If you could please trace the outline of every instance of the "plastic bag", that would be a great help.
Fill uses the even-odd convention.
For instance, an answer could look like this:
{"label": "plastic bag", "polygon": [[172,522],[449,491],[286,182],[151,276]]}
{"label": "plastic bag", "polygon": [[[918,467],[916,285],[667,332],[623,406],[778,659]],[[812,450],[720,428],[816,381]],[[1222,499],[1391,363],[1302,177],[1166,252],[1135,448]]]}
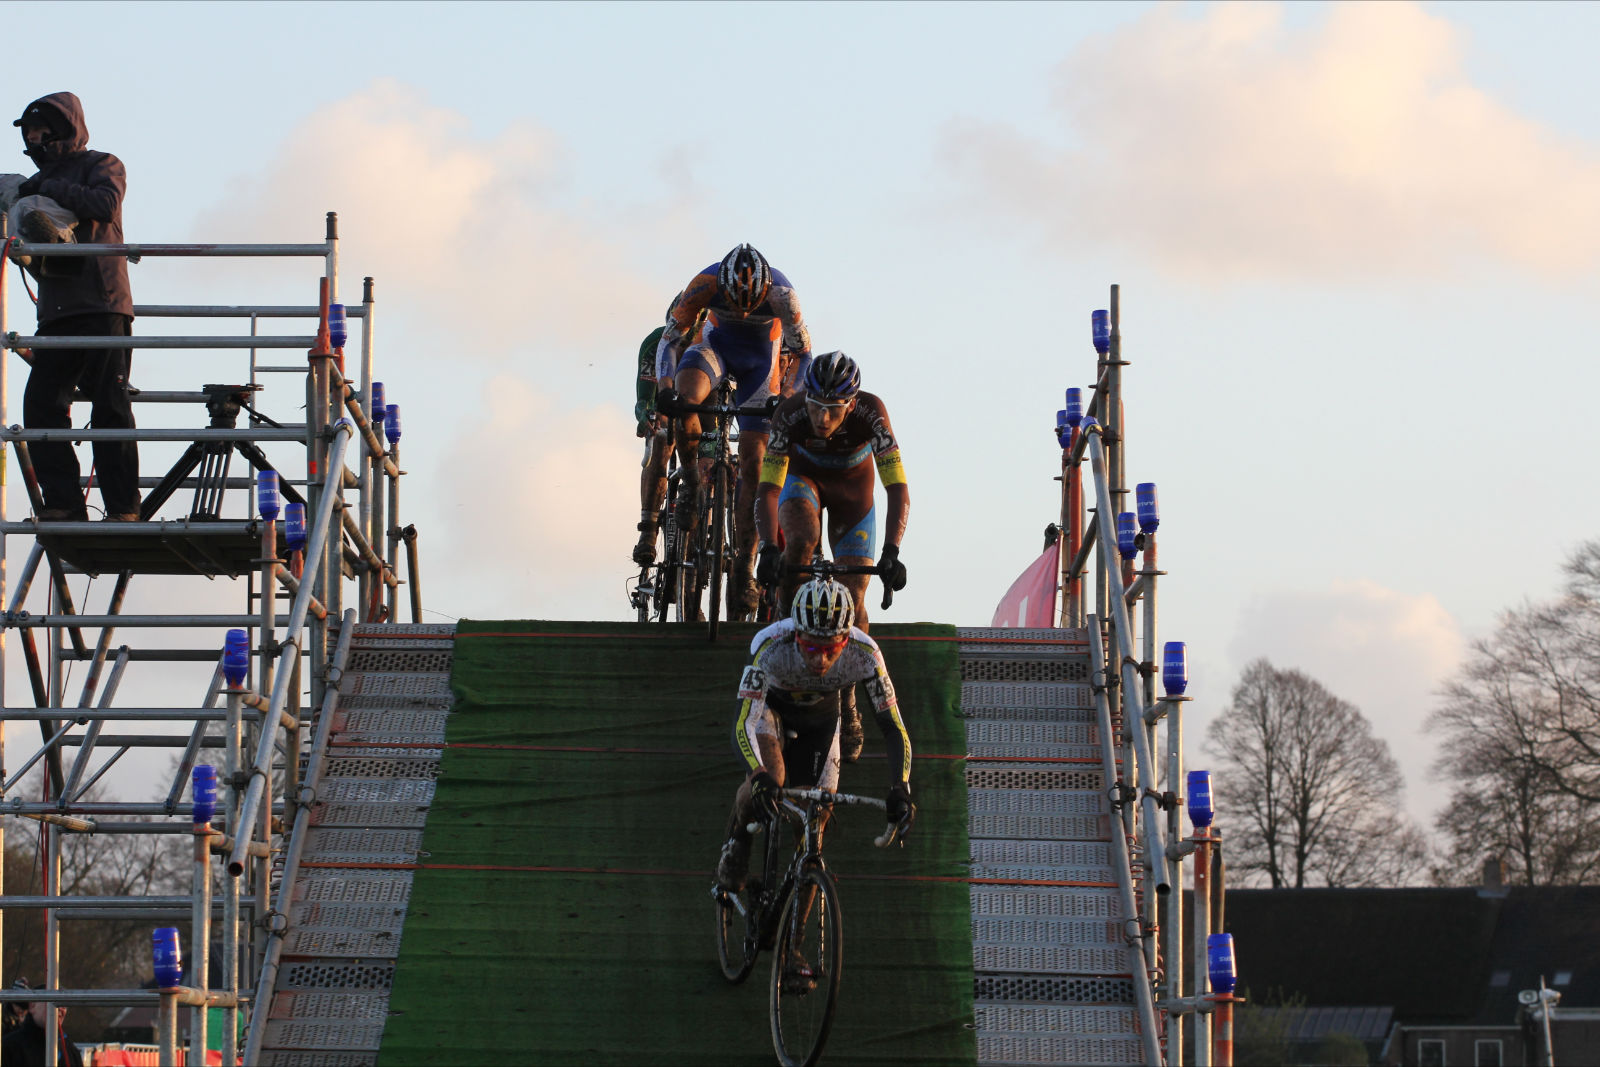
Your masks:
{"label": "plastic bag", "polygon": [[19,198],[9,210],[10,232],[28,243],[75,243],[74,230],[79,220],[75,213],[63,207],[51,198],[37,194]]}
{"label": "plastic bag", "polygon": [[0,175],[0,211],[9,212],[10,208],[19,198],[19,187],[26,179],[24,175],[7,173]]}

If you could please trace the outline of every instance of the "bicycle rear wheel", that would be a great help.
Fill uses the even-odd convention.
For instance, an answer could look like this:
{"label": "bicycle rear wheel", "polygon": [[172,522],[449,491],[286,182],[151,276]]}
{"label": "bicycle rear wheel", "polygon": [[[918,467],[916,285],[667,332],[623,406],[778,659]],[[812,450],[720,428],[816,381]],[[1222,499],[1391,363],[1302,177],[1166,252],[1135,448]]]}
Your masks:
{"label": "bicycle rear wheel", "polygon": [[818,864],[806,867],[785,904],[772,964],[769,1010],[775,1052],[783,1067],[811,1067],[820,1056],[833,1020],[842,971],[842,923],[840,902],[832,878]]}
{"label": "bicycle rear wheel", "polygon": [[706,513],[701,524],[707,535],[704,543],[709,571],[709,603],[707,609],[709,636],[713,642],[718,636],[726,562],[724,557],[727,540],[728,498],[728,468],[719,462],[714,468]]}
{"label": "bicycle rear wheel", "polygon": [[699,599],[698,562],[701,556],[700,543],[704,534],[704,522],[688,532],[675,524],[676,534],[676,544],[673,556],[672,596],[675,607],[675,619],[680,622],[699,622]]}

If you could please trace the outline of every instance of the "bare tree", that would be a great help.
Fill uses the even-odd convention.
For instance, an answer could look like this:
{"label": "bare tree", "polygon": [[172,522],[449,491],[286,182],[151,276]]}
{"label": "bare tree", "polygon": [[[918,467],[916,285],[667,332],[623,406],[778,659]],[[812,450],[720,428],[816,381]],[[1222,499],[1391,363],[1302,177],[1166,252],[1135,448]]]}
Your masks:
{"label": "bare tree", "polygon": [[1374,736],[1362,712],[1299,670],[1279,670],[1261,658],[1246,666],[1221,716],[1210,727],[1205,748],[1220,761],[1216,787],[1220,809],[1229,813],[1231,863],[1236,872],[1261,874],[1274,887],[1393,885],[1415,881],[1426,871],[1427,843],[1401,810],[1402,778],[1385,742]]}
{"label": "bare tree", "polygon": [[1486,852],[1497,852],[1506,860],[1512,879],[1527,884],[1558,884],[1593,880],[1600,864],[1600,722],[1600,541],[1582,545],[1568,562],[1565,594],[1549,603],[1524,606],[1503,615],[1494,633],[1473,645],[1467,661],[1444,689],[1429,725],[1444,737],[1435,771],[1455,786],[1454,799],[1435,824],[1451,843],[1452,859],[1470,871]]}

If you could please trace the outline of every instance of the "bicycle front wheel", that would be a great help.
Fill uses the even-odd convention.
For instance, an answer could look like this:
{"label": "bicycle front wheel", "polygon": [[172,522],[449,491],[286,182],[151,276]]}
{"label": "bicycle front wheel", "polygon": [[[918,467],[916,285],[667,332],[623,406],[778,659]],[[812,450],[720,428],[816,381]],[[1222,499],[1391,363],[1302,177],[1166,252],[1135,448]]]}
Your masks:
{"label": "bicycle front wheel", "polygon": [[719,462],[714,470],[705,519],[702,525],[706,531],[706,556],[709,567],[709,593],[708,616],[709,638],[714,641],[718,635],[726,566],[725,553],[728,521],[728,468]]}
{"label": "bicycle front wheel", "polygon": [[834,1015],[842,971],[842,923],[839,897],[831,877],[819,866],[812,865],[801,874],[785,905],[773,958],[769,1010],[774,1047],[779,1061],[785,1067],[811,1067],[821,1055]]}
{"label": "bicycle front wheel", "polygon": [[[731,897],[725,901],[714,897],[713,902],[717,950],[720,967],[725,978],[731,983],[737,984],[743,982],[751,972],[756,961],[757,950],[751,935],[753,911],[741,913]],[[748,909],[754,909],[756,902],[751,894],[740,893],[740,902]]]}

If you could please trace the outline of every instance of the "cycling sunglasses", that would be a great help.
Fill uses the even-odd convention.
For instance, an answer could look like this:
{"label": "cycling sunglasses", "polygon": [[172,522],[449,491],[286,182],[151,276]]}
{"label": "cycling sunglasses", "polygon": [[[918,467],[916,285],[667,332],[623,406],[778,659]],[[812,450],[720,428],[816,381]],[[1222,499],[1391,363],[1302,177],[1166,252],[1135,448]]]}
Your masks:
{"label": "cycling sunglasses", "polygon": [[796,645],[802,652],[813,655],[828,653],[842,649],[848,640],[848,634],[841,634],[831,639],[819,639],[797,634],[795,641]]}
{"label": "cycling sunglasses", "polygon": [[822,409],[837,409],[846,407],[855,401],[853,397],[835,400],[828,400],[820,399],[808,393],[805,398],[806,405]]}

